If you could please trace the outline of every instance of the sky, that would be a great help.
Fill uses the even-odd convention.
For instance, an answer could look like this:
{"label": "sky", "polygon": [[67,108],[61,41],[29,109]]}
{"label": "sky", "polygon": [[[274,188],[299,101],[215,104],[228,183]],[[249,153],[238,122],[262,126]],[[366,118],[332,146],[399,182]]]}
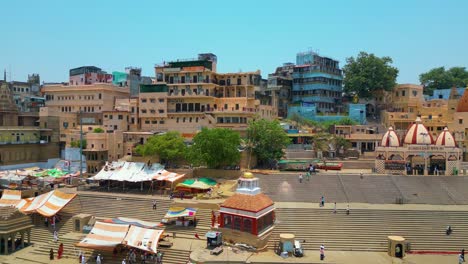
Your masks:
{"label": "sky", "polygon": [[121,71],[127,66],[142,67],[144,75],[154,77],[154,65],[166,61],[196,57],[198,53],[215,53],[218,58],[218,72],[261,71],[264,79],[284,62],[295,62],[295,53],[311,50],[340,61],[340,66],[344,66],[347,57],[356,56],[361,50],[381,57],[390,56],[393,60],[393,65],[399,69],[398,83],[418,83],[419,74],[436,67],[468,66],[468,1],[403,0],[382,1],[368,0],[337,0],[331,1],[309,0],[282,1],[244,0],[229,1],[215,0],[147,0],[82,0],[78,1],[48,0],[16,0],[0,2],[0,70],[7,69],[7,80],[25,81],[30,73],[40,73],[41,81],[50,82],[68,81],[68,69],[86,65],[97,66],[108,72]]}

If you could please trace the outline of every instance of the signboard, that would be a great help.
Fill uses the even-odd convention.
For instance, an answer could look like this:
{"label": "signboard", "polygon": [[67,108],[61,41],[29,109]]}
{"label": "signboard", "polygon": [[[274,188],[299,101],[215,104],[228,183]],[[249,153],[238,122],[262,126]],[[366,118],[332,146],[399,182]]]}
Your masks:
{"label": "signboard", "polygon": [[182,99],[168,99],[168,103],[182,103],[185,101]]}
{"label": "signboard", "polygon": [[94,118],[82,118],[82,123],[85,124],[94,124],[96,123],[96,119]]}
{"label": "signboard", "polygon": [[182,71],[188,71],[195,72],[204,71],[204,67],[202,66],[192,66],[190,67],[184,67],[183,66]]}
{"label": "signboard", "polygon": [[166,73],[176,72],[180,72],[181,69],[179,68],[165,68],[162,70]]}
{"label": "signboard", "polygon": [[408,146],[408,149],[412,151],[444,151],[445,149],[445,147],[441,146],[410,146],[412,145]]}
{"label": "signboard", "polygon": [[400,170],[404,171],[405,169],[405,161],[386,161],[384,166],[385,170]]}

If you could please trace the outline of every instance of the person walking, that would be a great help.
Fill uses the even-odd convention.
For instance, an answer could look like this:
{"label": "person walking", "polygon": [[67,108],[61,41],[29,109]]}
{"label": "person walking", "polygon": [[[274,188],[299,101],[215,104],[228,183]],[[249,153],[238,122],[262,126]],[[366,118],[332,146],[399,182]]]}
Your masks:
{"label": "person walking", "polygon": [[324,207],[325,201],[325,199],[323,195],[321,198],[321,207]]}
{"label": "person walking", "polygon": [[302,173],[300,174],[299,175],[299,181],[301,184],[303,180],[303,176]]}
{"label": "person walking", "polygon": [[347,204],[346,211],[346,215],[349,215],[350,213],[349,204]]}
{"label": "person walking", "polygon": [[464,263],[465,261],[465,256],[464,258],[465,252],[465,251],[466,250],[462,249],[460,254],[463,260]]}
{"label": "person walking", "polygon": [[57,242],[59,239],[57,230],[54,230],[53,236],[54,242]]}
{"label": "person walking", "polygon": [[50,260],[54,260],[54,252],[52,248],[51,247],[49,254],[49,256]]}
{"label": "person walking", "polygon": [[325,251],[324,253],[325,248],[323,244],[320,246],[320,260],[324,260],[325,256]]}
{"label": "person walking", "polygon": [[126,262],[125,258],[123,259],[121,264],[126,264]]}
{"label": "person walking", "polygon": [[55,214],[51,219],[51,226],[55,231],[56,223],[56,219]]}
{"label": "person walking", "polygon": [[61,258],[63,254],[64,249],[63,244],[64,243],[60,243],[57,254],[57,259],[61,259]]}
{"label": "person walking", "polygon": [[81,256],[81,264],[86,264],[86,259],[84,251],[83,254]]}
{"label": "person walking", "polygon": [[334,202],[334,206],[333,213],[336,214],[337,210],[337,206],[336,202]]}
{"label": "person walking", "polygon": [[465,261],[463,256],[461,255],[463,254],[459,254],[458,261],[459,264],[463,264]]}
{"label": "person walking", "polygon": [[306,180],[309,181],[310,181],[311,173],[308,171],[306,174]]}
{"label": "person walking", "polygon": [[156,199],[154,200],[153,201],[152,206],[153,210],[156,210],[157,208],[157,203]]}
{"label": "person walking", "polygon": [[98,256],[96,258],[96,264],[101,264],[102,263],[102,259],[103,259],[99,253]]}

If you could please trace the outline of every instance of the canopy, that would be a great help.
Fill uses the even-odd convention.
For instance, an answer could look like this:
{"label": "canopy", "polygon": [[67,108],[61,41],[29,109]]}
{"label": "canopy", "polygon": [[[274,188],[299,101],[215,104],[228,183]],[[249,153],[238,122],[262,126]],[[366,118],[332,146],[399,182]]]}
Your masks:
{"label": "canopy", "polygon": [[198,209],[194,208],[175,207],[170,207],[164,218],[169,218],[188,217],[193,217],[195,216]]}
{"label": "canopy", "polygon": [[123,244],[136,248],[154,253],[157,253],[157,248],[158,242],[160,238],[164,231],[164,230],[147,229],[145,228],[134,226],[130,226],[128,232],[123,241]]}
{"label": "canopy", "polygon": [[56,190],[49,192],[33,198],[32,201],[25,201],[30,204],[25,204],[19,209],[23,212],[28,213],[32,213],[36,212],[46,217],[50,217],[56,214],[66,206],[72,199],[76,197],[77,194],[70,194],[66,193]]}
{"label": "canopy", "polygon": [[149,222],[136,219],[121,217],[117,217],[119,218],[114,218],[106,220],[105,221],[105,222],[110,223],[119,224],[123,224],[132,225],[145,228],[155,228],[159,226],[159,224],[157,223]]}
{"label": "canopy", "polygon": [[88,235],[82,240],[76,246],[87,248],[112,251],[114,247],[122,243],[126,235],[129,228],[129,225],[114,224],[110,223],[96,222],[94,226]]}
{"label": "canopy", "polygon": [[113,162],[105,165],[103,169],[99,173],[89,179],[96,180],[113,180],[117,181],[138,182],[157,180],[163,180],[172,182],[185,176],[184,174],[171,173],[163,169],[163,166],[159,164],[153,164],[149,166],[147,164],[139,162]]}
{"label": "canopy", "polygon": [[197,180],[195,179],[186,179],[184,182],[177,184],[176,188],[178,187],[182,187],[189,188],[205,190],[209,189],[213,186],[216,185],[216,181],[208,178],[201,178]]}
{"label": "canopy", "polygon": [[59,178],[67,174],[67,172],[65,172],[59,169],[55,168],[54,169],[50,169],[43,171],[39,173],[34,174],[35,177],[45,177],[49,176],[50,177]]}
{"label": "canopy", "polygon": [[75,246],[80,247],[111,251],[118,245],[123,244],[128,246],[155,253],[157,252],[157,245],[164,231],[165,230],[159,230],[146,228],[125,224],[106,223],[102,222],[96,222],[94,226],[88,235]]}
{"label": "canopy", "polygon": [[3,189],[3,194],[0,200],[0,207],[9,206],[16,206],[21,200],[21,191],[17,190],[11,190],[5,189],[4,191]]}

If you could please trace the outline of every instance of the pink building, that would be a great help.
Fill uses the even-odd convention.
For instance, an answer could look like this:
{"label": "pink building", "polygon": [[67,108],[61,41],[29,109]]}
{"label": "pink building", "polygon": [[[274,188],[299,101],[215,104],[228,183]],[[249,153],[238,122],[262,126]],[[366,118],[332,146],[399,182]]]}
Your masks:
{"label": "pink building", "polygon": [[83,67],[75,68],[70,70],[69,79],[70,85],[88,85],[96,83],[112,83],[112,74],[109,74],[97,67],[93,66],[81,66]]}

